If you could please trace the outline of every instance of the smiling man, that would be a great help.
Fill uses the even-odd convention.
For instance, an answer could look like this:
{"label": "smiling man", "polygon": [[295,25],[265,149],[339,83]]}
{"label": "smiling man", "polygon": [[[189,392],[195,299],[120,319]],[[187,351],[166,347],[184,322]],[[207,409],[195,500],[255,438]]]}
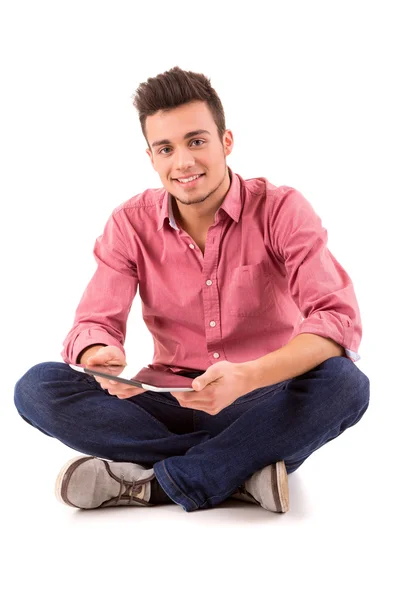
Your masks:
{"label": "smiling man", "polygon": [[[143,191],[114,209],[94,247],[97,268],[78,305],[73,325],[64,341],[63,362],[46,362],[33,366],[15,385],[15,406],[24,420],[82,454],[64,464],[56,480],[56,497],[68,506],[86,509],[115,506],[151,506],[164,503],[178,503],[186,512],[213,507],[230,497],[255,503],[271,512],[282,513],[289,511],[289,477],[313,452],[358,422],[369,406],[369,379],[356,365],[362,332],[360,313],[351,278],[327,248],[327,232],[309,202],[293,187],[275,185],[263,176],[245,180],[229,168],[226,160],[233,149],[233,132],[226,128],[223,106],[208,77],[176,67],[139,85],[134,100],[147,146],[146,152],[163,186]],[[126,365],[124,346],[127,318],[138,288],[142,302],[143,318],[154,340],[153,371],[185,375],[194,392],[154,392],[72,370],[68,364],[79,364],[99,369],[113,366],[120,374]]]}
{"label": "smiling man", "polygon": [[[150,147],[146,151],[165,188],[171,195],[174,214],[184,230],[190,234],[196,242],[200,241],[200,248],[204,251],[205,239],[208,229],[214,221],[216,211],[222,203],[230,187],[230,177],[225,158],[233,149],[233,136],[230,130],[225,131],[221,139],[215,122],[207,104],[201,101],[193,101],[169,111],[146,117],[146,137]],[[161,138],[166,132],[171,132],[168,138]]]}

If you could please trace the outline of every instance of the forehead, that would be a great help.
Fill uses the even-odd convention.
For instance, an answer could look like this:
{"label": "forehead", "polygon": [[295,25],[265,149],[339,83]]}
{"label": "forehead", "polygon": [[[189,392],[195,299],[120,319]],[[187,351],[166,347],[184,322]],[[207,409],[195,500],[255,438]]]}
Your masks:
{"label": "forehead", "polygon": [[165,111],[159,111],[146,119],[146,131],[148,140],[150,144],[155,140],[163,138],[167,138],[172,141],[174,139],[181,139],[189,131],[193,131],[201,129],[209,130],[211,134],[218,131],[212,115],[206,103],[197,101]]}

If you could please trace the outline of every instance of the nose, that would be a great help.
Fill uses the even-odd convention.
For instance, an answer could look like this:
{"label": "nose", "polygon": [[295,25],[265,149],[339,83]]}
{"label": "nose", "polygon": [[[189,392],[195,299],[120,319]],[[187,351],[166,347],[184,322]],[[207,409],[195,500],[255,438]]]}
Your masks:
{"label": "nose", "polygon": [[178,171],[186,171],[195,164],[194,158],[188,148],[177,148],[175,152],[175,163],[174,168]]}

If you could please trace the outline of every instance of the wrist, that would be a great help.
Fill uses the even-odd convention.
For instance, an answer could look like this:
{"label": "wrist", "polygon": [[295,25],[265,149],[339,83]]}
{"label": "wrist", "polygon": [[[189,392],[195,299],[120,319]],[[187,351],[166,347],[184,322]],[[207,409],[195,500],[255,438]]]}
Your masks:
{"label": "wrist", "polygon": [[243,368],[245,375],[246,382],[246,386],[248,389],[248,393],[263,386],[260,379],[260,367],[257,360],[253,360],[242,363]]}

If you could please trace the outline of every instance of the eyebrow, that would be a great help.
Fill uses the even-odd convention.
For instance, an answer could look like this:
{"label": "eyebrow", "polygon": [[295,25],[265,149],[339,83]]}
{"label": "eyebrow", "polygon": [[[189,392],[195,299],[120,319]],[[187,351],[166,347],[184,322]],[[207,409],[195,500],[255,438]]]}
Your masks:
{"label": "eyebrow", "polygon": [[[209,131],[202,129],[201,129],[189,132],[184,135],[184,139],[187,139],[194,136],[206,133],[207,134],[211,135]],[[164,140],[158,140],[151,144],[152,147],[154,147],[166,144],[171,144],[170,140],[166,139],[162,139]]]}

